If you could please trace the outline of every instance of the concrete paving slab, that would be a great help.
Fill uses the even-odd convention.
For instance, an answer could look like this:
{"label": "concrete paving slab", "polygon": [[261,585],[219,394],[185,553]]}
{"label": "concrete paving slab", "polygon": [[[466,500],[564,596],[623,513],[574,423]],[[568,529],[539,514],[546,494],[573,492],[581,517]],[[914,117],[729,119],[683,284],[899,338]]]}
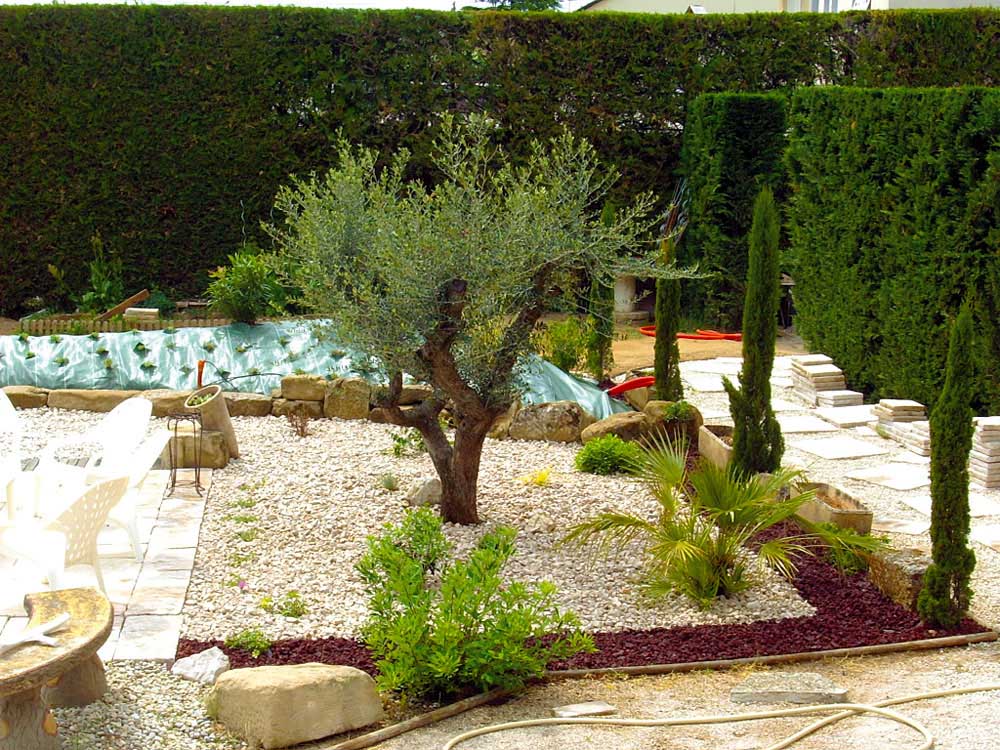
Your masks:
{"label": "concrete paving slab", "polygon": [[872,532],[889,532],[917,536],[925,534],[930,529],[930,524],[929,520],[924,520],[916,521],[893,518],[884,518],[874,517],[872,524]]}
{"label": "concrete paving slab", "polygon": [[[705,393],[724,392],[724,388],[722,384],[722,376],[717,374],[693,372],[682,373],[682,380],[685,386],[699,392]],[[730,379],[737,383],[738,379],[735,377]]]}
{"label": "concrete paving slab", "polygon": [[160,570],[144,565],[128,603],[126,610],[126,616],[141,615],[180,615],[190,579],[190,570]]}
{"label": "concrete paving slab", "polygon": [[819,418],[808,414],[777,414],[776,418],[784,434],[810,433],[829,432],[836,432],[838,428]]}
{"label": "concrete paving slab", "polygon": [[858,406],[836,407],[823,407],[816,409],[817,416],[840,428],[847,428],[863,426],[878,419],[871,413],[874,407],[871,405],[862,405]]}
{"label": "concrete paving slab", "polygon": [[799,440],[791,443],[792,447],[828,460],[835,460],[857,458],[887,454],[889,450],[865,441],[842,435],[813,440]]}
{"label": "concrete paving slab", "polygon": [[929,486],[930,478],[927,466],[904,463],[889,463],[882,466],[859,470],[848,473],[846,477],[893,489],[904,491]]}
{"label": "concrete paving slab", "polygon": [[1000,524],[980,524],[973,526],[970,532],[970,538],[974,541],[989,547],[1000,552]]}
{"label": "concrete paving slab", "polygon": [[731,701],[738,703],[764,703],[768,704],[781,703],[814,704],[843,703],[847,701],[847,689],[840,687],[822,675],[808,672],[761,672],[750,676],[742,683],[731,690]]}
{"label": "concrete paving slab", "polygon": [[[970,492],[969,498],[970,514],[974,518],[979,517],[1000,516],[1000,502],[990,497]],[[930,495],[924,496],[913,496],[899,498],[903,503],[927,516],[931,515],[931,500]]]}
{"label": "concrete paving slab", "polygon": [[735,360],[731,359],[716,358],[716,359],[686,361],[681,363],[681,373],[692,372],[711,373],[723,375],[735,376],[741,371],[742,365],[742,359]]}
{"label": "concrete paving slab", "polygon": [[138,615],[125,617],[113,658],[119,660],[142,660],[171,661],[175,658],[182,620],[182,616],[178,615]]}

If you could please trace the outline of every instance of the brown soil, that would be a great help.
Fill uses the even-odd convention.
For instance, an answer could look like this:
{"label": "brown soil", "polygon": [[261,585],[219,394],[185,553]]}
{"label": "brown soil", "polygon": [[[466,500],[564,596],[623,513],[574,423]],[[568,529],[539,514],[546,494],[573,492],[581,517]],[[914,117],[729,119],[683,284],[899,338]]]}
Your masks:
{"label": "brown soil", "polygon": [[3,317],[0,317],[0,335],[7,335],[16,334],[19,328],[19,324],[17,320]]}
{"label": "brown soil", "polygon": [[[627,326],[616,326],[617,339],[613,345],[614,366],[612,371],[616,374],[625,371],[653,366],[654,338],[639,334],[637,327]],[[742,343],[730,341],[704,341],[683,339],[678,342],[682,361],[708,359],[719,357],[740,357],[742,353]],[[800,354],[808,351],[801,339],[793,334],[779,331],[776,349],[777,355]]]}

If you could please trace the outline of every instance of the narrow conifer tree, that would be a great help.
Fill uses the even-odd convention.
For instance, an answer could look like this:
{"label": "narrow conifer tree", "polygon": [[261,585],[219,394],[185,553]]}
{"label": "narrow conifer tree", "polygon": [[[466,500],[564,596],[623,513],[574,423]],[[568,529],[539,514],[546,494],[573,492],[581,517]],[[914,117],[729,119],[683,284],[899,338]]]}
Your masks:
{"label": "narrow conifer tree", "polygon": [[[614,287],[604,278],[596,275],[592,278],[588,301],[589,326],[587,348],[587,369],[599,382],[605,378],[613,363],[612,347],[614,335]],[[614,205],[610,201],[604,204],[600,221],[606,226],[613,226],[615,219]]]}
{"label": "narrow conifer tree", "polygon": [[[654,368],[656,399],[668,401],[678,401],[684,399],[679,367],[680,357],[676,336],[680,322],[681,287],[679,279],[660,278],[656,280],[654,317],[655,327],[654,352]],[[676,248],[683,234],[687,221],[682,200],[684,187],[680,184],[674,195],[663,231],[660,247],[663,265],[668,266],[676,261]]]}
{"label": "narrow conifer tree", "polygon": [[784,447],[781,431],[771,407],[770,378],[774,360],[780,292],[779,244],[780,223],[778,212],[771,190],[765,186],[755,201],[753,219],[749,240],[747,291],[743,312],[742,345],[743,364],[738,389],[727,377],[722,380],[730,401],[730,409],[734,424],[732,468],[746,476],[779,469]]}
{"label": "narrow conifer tree", "polygon": [[944,386],[932,410],[930,420],[931,442],[931,534],[933,563],[925,573],[923,587],[918,598],[918,613],[927,624],[939,627],[953,627],[959,624],[968,609],[971,597],[970,578],[976,562],[975,553],[967,546],[970,523],[967,462],[972,443],[973,429],[971,402],[975,379],[973,363],[973,327],[971,310],[966,303],[962,308],[951,330]]}

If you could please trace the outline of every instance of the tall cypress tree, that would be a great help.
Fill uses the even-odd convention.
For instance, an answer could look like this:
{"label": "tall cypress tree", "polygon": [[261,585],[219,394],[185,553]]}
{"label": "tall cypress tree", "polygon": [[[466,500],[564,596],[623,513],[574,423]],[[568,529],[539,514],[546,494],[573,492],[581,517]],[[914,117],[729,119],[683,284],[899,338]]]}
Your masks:
{"label": "tall cypress tree", "polygon": [[[676,337],[680,320],[681,289],[679,279],[660,278],[656,280],[654,317],[655,327],[654,352],[654,368],[656,399],[668,401],[678,401],[684,398],[679,368],[680,356]],[[676,261],[676,249],[686,227],[687,219],[683,204],[684,187],[683,182],[676,190],[663,229],[663,237],[661,241],[661,255],[664,266],[669,266]]]}
{"label": "tall cypress tree", "polygon": [[[614,288],[606,278],[596,275],[592,277],[588,301],[589,326],[586,357],[588,371],[599,381],[603,380],[613,364],[612,346],[614,335]],[[614,205],[610,201],[604,204],[600,221],[606,226],[613,226],[615,219]]]}
{"label": "tall cypress tree", "polygon": [[778,212],[771,189],[764,187],[755,201],[752,225],[749,238],[747,290],[743,313],[742,342],[743,361],[740,388],[735,387],[727,377],[722,381],[730,401],[730,409],[734,424],[732,468],[746,476],[761,472],[773,472],[779,468],[784,447],[781,431],[771,407],[770,378],[774,360],[780,292],[779,245],[780,224]]}
{"label": "tall cypress tree", "polygon": [[973,325],[970,307],[965,303],[952,327],[943,389],[932,410],[930,420],[931,442],[931,530],[933,564],[926,571],[917,606],[920,617],[929,624],[940,627],[955,627],[967,612],[972,594],[969,581],[976,562],[974,551],[967,546],[970,523],[967,462],[972,443],[973,429],[971,402],[975,379],[973,363]]}

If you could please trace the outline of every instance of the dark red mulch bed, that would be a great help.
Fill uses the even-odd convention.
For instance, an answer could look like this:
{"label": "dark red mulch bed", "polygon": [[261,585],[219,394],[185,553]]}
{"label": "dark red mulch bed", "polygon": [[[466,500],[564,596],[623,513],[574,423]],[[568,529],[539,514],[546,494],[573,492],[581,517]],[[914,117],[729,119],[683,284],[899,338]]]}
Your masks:
{"label": "dark red mulch bed", "polygon": [[[989,630],[968,618],[955,630],[933,630],[924,626],[915,614],[887,599],[862,573],[845,578],[821,558],[803,554],[797,559],[798,571],[793,582],[800,595],[817,609],[815,616],[759,622],[742,625],[708,625],[593,634],[598,651],[551,664],[552,669],[596,668],[706,661],[792,653],[892,643],[963,634],[981,633]],[[349,639],[329,638],[312,640],[288,640],[276,642],[270,651],[255,660],[243,651],[226,648],[220,641],[179,641],[178,658],[218,645],[229,655],[233,667],[314,662],[352,665],[373,674],[376,669],[365,647]],[[776,527],[760,540],[795,530]]]}

